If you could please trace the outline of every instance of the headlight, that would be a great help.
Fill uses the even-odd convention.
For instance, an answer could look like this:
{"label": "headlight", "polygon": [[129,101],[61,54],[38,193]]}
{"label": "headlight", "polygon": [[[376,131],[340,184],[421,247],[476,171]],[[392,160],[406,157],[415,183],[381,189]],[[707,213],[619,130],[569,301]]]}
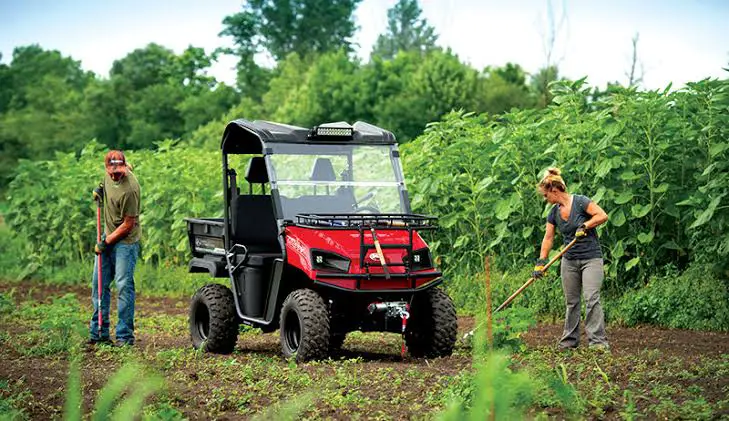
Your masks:
{"label": "headlight", "polygon": [[314,269],[321,270],[337,271],[346,273],[349,272],[350,263],[350,259],[332,252],[317,250],[312,250],[311,257],[312,266]]}
{"label": "headlight", "polygon": [[409,262],[409,256],[404,256],[403,261],[405,264],[410,263],[411,270],[420,270],[433,268],[432,259],[430,252],[428,248],[425,248],[413,251],[412,256],[412,262]]}

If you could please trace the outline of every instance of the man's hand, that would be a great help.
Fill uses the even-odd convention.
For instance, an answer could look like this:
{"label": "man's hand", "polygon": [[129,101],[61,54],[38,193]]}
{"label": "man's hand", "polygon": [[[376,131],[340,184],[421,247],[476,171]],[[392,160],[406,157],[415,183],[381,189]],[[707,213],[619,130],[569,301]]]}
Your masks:
{"label": "man's hand", "polygon": [[532,277],[537,279],[541,278],[544,274],[544,267],[545,265],[548,261],[545,259],[537,259],[535,267],[533,272],[532,273]]}
{"label": "man's hand", "polygon": [[92,192],[93,198],[96,201],[102,201],[104,192],[103,188],[103,184],[99,184]]}
{"label": "man's hand", "polygon": [[586,224],[583,224],[579,227],[578,227],[575,233],[575,238],[582,238],[586,236],[587,236],[587,228]]}
{"label": "man's hand", "polygon": [[105,250],[107,246],[106,240],[104,239],[100,240],[102,241],[97,242],[97,243],[95,246],[94,251],[97,255],[103,253]]}

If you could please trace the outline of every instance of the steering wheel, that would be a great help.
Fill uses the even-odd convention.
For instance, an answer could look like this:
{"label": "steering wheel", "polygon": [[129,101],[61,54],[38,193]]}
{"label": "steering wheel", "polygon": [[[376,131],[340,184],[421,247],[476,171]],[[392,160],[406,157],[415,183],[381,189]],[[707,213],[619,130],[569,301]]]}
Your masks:
{"label": "steering wheel", "polygon": [[369,214],[379,214],[380,210],[376,207],[372,205],[359,206],[359,203],[372,200],[376,195],[376,190],[372,188],[366,195],[361,198],[356,200],[354,212],[356,213]]}

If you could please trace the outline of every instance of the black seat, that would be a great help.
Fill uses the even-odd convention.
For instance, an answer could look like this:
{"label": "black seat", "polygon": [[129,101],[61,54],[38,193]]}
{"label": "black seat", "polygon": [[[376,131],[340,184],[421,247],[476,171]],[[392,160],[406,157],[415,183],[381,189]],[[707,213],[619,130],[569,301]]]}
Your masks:
{"label": "black seat", "polygon": [[330,159],[326,158],[318,157],[315,161],[310,178],[310,180],[315,181],[325,181],[329,182],[336,181],[336,177],[332,163]]}
{"label": "black seat", "polygon": [[[275,218],[271,196],[266,194],[249,195],[240,195],[232,199],[232,237],[233,243],[246,246],[249,253],[281,253],[281,247],[278,240],[278,226]],[[268,175],[263,157],[253,157],[249,162],[245,178],[251,185],[255,183],[264,184],[268,182]]]}

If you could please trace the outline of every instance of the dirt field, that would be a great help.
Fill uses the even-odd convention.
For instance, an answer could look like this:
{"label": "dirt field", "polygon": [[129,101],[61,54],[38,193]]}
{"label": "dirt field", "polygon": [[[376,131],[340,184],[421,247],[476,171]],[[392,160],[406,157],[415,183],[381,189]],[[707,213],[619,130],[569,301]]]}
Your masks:
{"label": "dirt field", "polygon": [[[452,357],[432,360],[400,358],[400,337],[389,334],[350,334],[341,352],[330,361],[296,365],[283,359],[280,354],[277,334],[261,334],[254,331],[241,333],[235,353],[228,356],[202,354],[191,349],[186,322],[187,300],[137,296],[137,346],[129,349],[101,347],[85,351],[81,362],[85,414],[91,413],[97,392],[116,368],[129,361],[140,361],[165,378],[168,389],[158,394],[147,411],[154,414],[169,413],[192,419],[246,419],[278,403],[303,394],[310,402],[303,413],[308,419],[394,419],[427,418],[443,408],[443,393],[471,368],[471,350],[461,344]],[[605,354],[586,349],[565,353],[556,352],[554,345],[561,331],[561,326],[543,324],[530,329],[525,336],[526,350],[514,356],[514,367],[534,373],[556,371],[562,366],[570,382],[580,393],[584,407],[579,417],[621,419],[629,409],[652,418],[729,418],[729,334],[659,329],[651,327],[632,328],[610,327],[611,352]],[[85,321],[90,306],[88,289],[75,287],[55,287],[0,283],[0,292],[26,310],[5,311],[0,317],[0,380],[4,381],[3,399],[15,399],[15,406],[31,419],[57,418],[62,415],[67,377],[68,355],[27,351],[39,341],[31,335],[42,320],[28,309],[51,304],[53,297],[74,293]],[[562,418],[566,413],[542,402],[531,410]],[[461,334],[474,326],[473,318],[460,318],[459,323]]]}

